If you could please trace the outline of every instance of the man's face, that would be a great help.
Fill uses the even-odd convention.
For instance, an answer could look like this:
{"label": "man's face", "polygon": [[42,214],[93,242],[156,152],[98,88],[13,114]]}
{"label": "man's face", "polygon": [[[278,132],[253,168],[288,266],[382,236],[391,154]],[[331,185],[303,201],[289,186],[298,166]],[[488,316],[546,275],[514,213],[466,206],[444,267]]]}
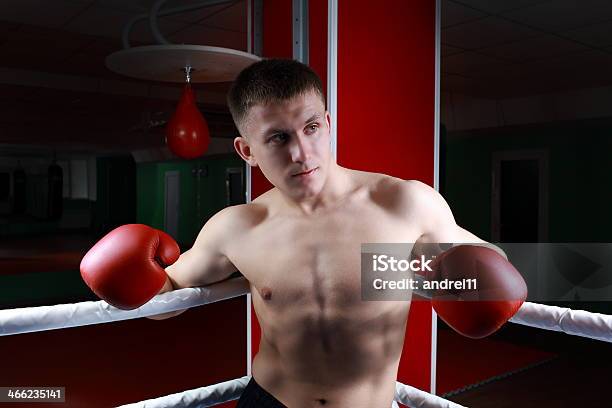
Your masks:
{"label": "man's face", "polygon": [[287,195],[296,200],[306,199],[317,195],[323,188],[330,162],[330,135],[329,116],[319,95],[313,91],[285,101],[252,107],[249,111],[242,130],[246,138],[236,138],[235,146],[241,156],[251,165],[258,166],[269,181]]}

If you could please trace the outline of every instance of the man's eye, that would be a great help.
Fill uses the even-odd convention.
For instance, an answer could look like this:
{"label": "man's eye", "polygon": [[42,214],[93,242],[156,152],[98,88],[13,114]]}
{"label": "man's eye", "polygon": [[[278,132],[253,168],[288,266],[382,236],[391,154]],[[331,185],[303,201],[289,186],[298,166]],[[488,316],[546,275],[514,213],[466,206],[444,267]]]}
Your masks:
{"label": "man's eye", "polygon": [[281,143],[285,142],[288,138],[288,135],[285,133],[279,133],[271,136],[271,137],[269,140],[269,142],[277,143]]}
{"label": "man's eye", "polygon": [[312,133],[316,132],[319,126],[317,125],[319,124],[310,124],[312,125],[308,125],[306,129],[307,133]]}

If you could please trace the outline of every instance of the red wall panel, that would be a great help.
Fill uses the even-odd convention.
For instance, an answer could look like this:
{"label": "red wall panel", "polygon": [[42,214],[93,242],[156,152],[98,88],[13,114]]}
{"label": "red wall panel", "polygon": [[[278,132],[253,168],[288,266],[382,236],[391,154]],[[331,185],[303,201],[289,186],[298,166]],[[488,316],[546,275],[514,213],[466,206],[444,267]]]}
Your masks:
{"label": "red wall panel", "polygon": [[[433,181],[435,70],[435,0],[390,0],[378,3],[365,0],[339,0],[338,16],[338,86],[337,141],[338,163],[351,168],[384,173],[407,179],[418,179],[431,185]],[[429,303],[413,303],[410,315],[403,355],[398,376],[400,380],[423,389],[430,389],[431,313]]]}

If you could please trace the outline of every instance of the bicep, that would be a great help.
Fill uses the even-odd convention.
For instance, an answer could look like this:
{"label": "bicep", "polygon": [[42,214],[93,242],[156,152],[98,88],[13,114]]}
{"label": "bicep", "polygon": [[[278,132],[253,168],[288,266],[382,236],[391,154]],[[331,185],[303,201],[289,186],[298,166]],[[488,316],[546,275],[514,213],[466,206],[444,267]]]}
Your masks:
{"label": "bicep", "polygon": [[418,183],[418,185],[413,185],[415,192],[417,205],[417,209],[421,223],[421,234],[419,241],[435,243],[484,243],[485,241],[469,231],[459,226],[456,222],[450,207],[444,198],[434,189],[422,183]]}
{"label": "bicep", "polygon": [[506,255],[502,249],[482,239],[473,233],[458,225],[455,220],[449,205],[443,197],[435,190],[427,186],[430,191],[425,193],[428,197],[422,198],[421,202],[424,203],[422,210],[425,215],[420,219],[424,220],[422,234],[417,242],[422,243],[444,243],[456,245],[469,244],[487,247],[494,250],[507,259]]}
{"label": "bicep", "polygon": [[223,244],[227,240],[228,229],[228,219],[229,215],[226,211],[222,211],[211,218],[201,230],[192,248],[182,254],[174,264],[166,268],[167,275],[175,288],[201,286],[217,282],[228,278],[236,269],[224,253]]}
{"label": "bicep", "polygon": [[452,222],[438,224],[438,225],[430,230],[428,230],[421,235],[420,241],[435,243],[469,244],[480,244],[486,242],[476,235],[456,224],[453,218]]}
{"label": "bicep", "polygon": [[236,269],[224,255],[209,249],[195,246],[182,254],[176,262],[165,269],[167,274],[175,289],[186,287],[202,286],[221,281],[229,277]]}

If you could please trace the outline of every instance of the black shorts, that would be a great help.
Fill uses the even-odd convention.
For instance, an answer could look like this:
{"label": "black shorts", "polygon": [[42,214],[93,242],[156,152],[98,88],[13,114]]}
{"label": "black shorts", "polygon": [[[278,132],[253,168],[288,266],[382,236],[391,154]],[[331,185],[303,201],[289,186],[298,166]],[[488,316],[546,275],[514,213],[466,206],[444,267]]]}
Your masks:
{"label": "black shorts", "polygon": [[264,389],[251,377],[251,378],[244,390],[235,408],[288,408]]}

